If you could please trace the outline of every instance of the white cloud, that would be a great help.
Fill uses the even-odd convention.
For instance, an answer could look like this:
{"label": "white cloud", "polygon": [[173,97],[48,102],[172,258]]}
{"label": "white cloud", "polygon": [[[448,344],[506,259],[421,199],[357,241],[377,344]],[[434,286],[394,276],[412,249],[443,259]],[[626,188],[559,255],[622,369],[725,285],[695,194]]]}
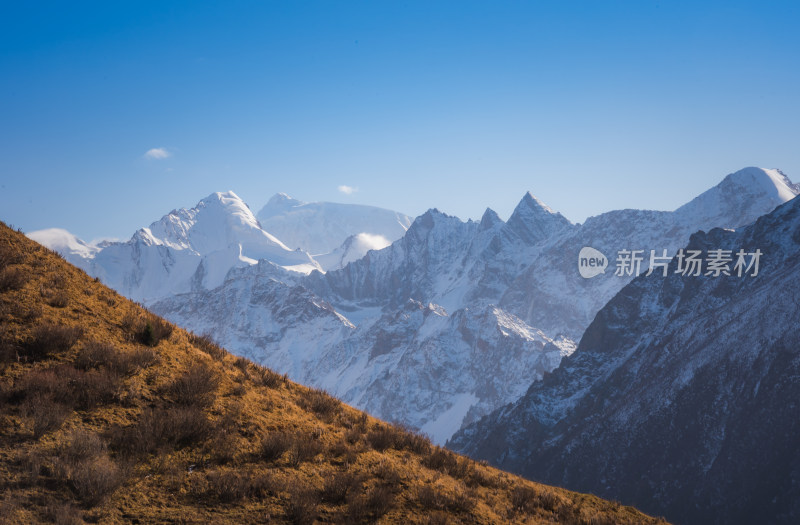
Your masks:
{"label": "white cloud", "polygon": [[358,191],[358,188],[356,187],[349,186],[345,185],[341,185],[337,187],[338,191],[346,195],[350,195]]}
{"label": "white cloud", "polygon": [[164,148],[152,148],[145,153],[144,157],[148,159],[155,160],[165,159],[171,156],[170,152]]}

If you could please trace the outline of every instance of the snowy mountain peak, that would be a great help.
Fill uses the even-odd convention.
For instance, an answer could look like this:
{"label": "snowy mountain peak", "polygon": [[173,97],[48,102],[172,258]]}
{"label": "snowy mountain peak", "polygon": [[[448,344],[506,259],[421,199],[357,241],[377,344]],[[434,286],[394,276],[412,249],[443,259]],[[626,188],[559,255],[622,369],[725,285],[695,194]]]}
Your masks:
{"label": "snowy mountain peak", "polygon": [[722,217],[739,217],[739,222],[730,226],[739,227],[749,224],[762,215],[771,211],[776,207],[800,194],[800,185],[793,184],[789,178],[777,169],[766,169],[754,167],[748,167],[728,175],[717,185],[711,188],[675,211],[679,221],[696,225],[706,229],[722,223]]}
{"label": "snowy mountain peak", "polygon": [[448,215],[440,211],[436,207],[428,210],[414,220],[408,230],[408,236],[424,238],[424,237],[439,224],[456,221],[460,223],[462,221],[456,217]]}
{"label": "snowy mountain peak", "polygon": [[49,228],[28,233],[27,236],[37,242],[65,256],[72,255],[88,259],[94,256],[101,248],[93,244],[87,243],[66,230],[58,228]]}
{"label": "snowy mountain peak", "polygon": [[725,177],[720,186],[727,188],[751,188],[760,190],[765,196],[780,200],[784,202],[789,200],[800,193],[800,185],[795,184],[784,174],[780,170],[774,169],[766,169],[755,167],[747,167]]}
{"label": "snowy mountain peak", "polygon": [[529,191],[523,196],[522,202],[531,207],[535,207],[546,211],[551,214],[557,214],[557,212],[548,206]]}
{"label": "snowy mountain peak", "polygon": [[260,229],[257,219],[247,204],[236,194],[232,191],[216,192],[203,199],[198,203],[197,209],[205,207],[212,208],[217,208],[227,215],[229,220],[233,220],[249,227],[255,227]]}
{"label": "snowy mountain peak", "polygon": [[479,231],[484,231],[490,229],[495,226],[504,222],[502,220],[495,211],[487,207],[480,221],[479,227]]}
{"label": "snowy mountain peak", "polygon": [[572,226],[571,222],[538,199],[529,192],[527,192],[515,209],[506,224],[527,244],[534,244],[550,236],[556,232]]}
{"label": "snowy mountain peak", "polygon": [[258,213],[259,218],[264,219],[285,213],[293,208],[307,204],[304,202],[293,198],[285,193],[278,193],[271,197],[265,206]]}
{"label": "snowy mountain peak", "polygon": [[263,208],[258,212],[257,217],[263,229],[273,234],[291,248],[299,248],[313,255],[328,254],[340,248],[348,237],[362,233],[381,236],[392,242],[400,238],[411,224],[411,218],[401,213],[372,206],[326,202],[303,202],[282,193],[273,196]]}
{"label": "snowy mountain peak", "polygon": [[[244,201],[232,191],[214,193],[203,199],[192,209],[183,208],[173,211],[134,235],[134,240],[142,240],[149,244],[162,244],[177,249],[191,249],[200,254],[205,254],[226,249],[238,244],[251,245],[262,245],[266,244],[284,251],[290,251],[283,243],[270,234],[262,230],[257,219]],[[261,256],[265,254],[258,253],[253,255]]]}

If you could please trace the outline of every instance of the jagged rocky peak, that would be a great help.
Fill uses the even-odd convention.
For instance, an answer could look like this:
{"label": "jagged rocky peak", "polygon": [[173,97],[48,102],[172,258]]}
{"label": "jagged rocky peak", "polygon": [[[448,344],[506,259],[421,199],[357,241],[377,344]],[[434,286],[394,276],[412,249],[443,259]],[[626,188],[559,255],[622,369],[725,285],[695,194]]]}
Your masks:
{"label": "jagged rocky peak", "polygon": [[449,221],[461,221],[456,217],[450,216],[440,211],[436,208],[431,208],[415,219],[409,228],[407,233],[420,237],[424,237],[439,224]]}
{"label": "jagged rocky peak", "polygon": [[507,223],[508,227],[524,241],[529,244],[535,244],[558,232],[573,226],[571,222],[562,215],[545,204],[528,191],[514,210]]}
{"label": "jagged rocky peak", "polygon": [[541,382],[534,383],[519,401],[462,430],[448,443],[452,448],[536,479],[626,501],[680,523],[799,523],[800,491],[797,480],[800,452],[796,445],[800,406],[792,401],[800,395],[800,337],[795,327],[800,310],[800,200],[792,199],[738,232],[720,228],[692,235],[686,247],[708,254],[715,249],[761,253],[757,277],[751,269],[742,274],[685,276],[677,272],[678,260],[674,258],[665,277],[656,272],[633,280],[599,311],[581,339],[578,349]]}
{"label": "jagged rocky peak", "polygon": [[479,226],[479,231],[484,231],[490,229],[495,226],[504,222],[502,220],[495,211],[487,207],[480,221]]}

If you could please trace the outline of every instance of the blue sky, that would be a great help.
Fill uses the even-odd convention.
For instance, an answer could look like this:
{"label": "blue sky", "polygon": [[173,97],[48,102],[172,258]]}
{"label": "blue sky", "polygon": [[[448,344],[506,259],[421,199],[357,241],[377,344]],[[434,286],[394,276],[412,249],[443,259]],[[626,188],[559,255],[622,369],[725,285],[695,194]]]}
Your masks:
{"label": "blue sky", "polygon": [[[463,218],[478,218],[488,205],[506,218],[527,190],[575,221],[618,207],[673,209],[736,170],[749,165],[778,168],[800,181],[800,87],[800,2],[660,2],[645,1],[426,2],[191,2],[3,3],[0,7],[0,219],[28,231],[61,226],[86,239],[127,236],[174,208],[192,205],[211,192],[233,189],[256,211],[277,191],[302,199],[374,204],[416,215],[433,206]],[[145,153],[158,147],[167,152],[167,158],[148,158]],[[340,185],[358,189],[349,194],[339,192]]]}

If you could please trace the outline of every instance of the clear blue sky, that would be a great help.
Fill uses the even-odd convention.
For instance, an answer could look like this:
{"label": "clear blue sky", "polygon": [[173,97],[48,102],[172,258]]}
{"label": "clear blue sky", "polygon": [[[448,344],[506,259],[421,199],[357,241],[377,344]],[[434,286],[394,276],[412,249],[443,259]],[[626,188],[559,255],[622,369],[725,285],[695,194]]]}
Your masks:
{"label": "clear blue sky", "polygon": [[[796,181],[800,179],[800,2],[550,1],[526,2],[446,1],[288,2],[3,2],[0,8],[0,219],[26,230],[63,226],[87,240],[103,236],[125,237],[174,208],[192,205],[211,192],[234,189],[256,211],[277,191],[303,199],[373,204],[417,215],[432,206],[463,218],[478,218],[488,205],[506,218],[527,189],[574,221],[618,207],[673,209],[737,169],[751,165],[780,168]],[[145,153],[163,147],[169,157],[150,160]],[[359,189],[348,196],[336,190],[342,184]]]}

